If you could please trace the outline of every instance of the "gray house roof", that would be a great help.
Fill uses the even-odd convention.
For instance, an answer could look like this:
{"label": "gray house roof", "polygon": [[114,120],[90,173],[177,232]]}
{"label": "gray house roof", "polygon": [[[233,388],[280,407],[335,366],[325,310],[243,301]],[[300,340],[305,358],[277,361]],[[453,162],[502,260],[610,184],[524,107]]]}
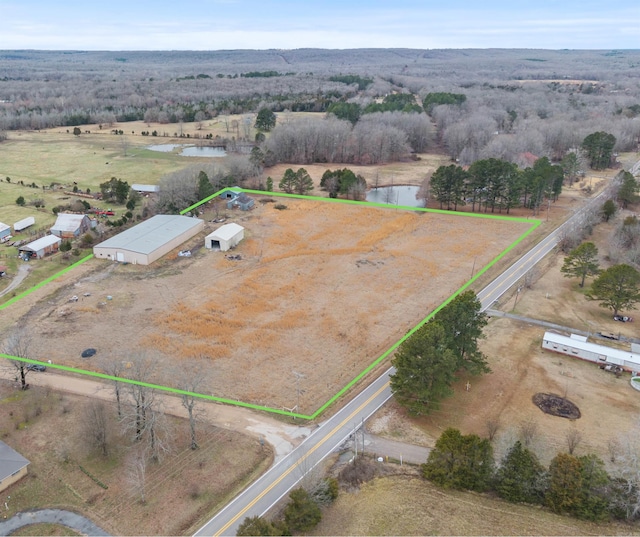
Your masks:
{"label": "gray house roof", "polygon": [[29,464],[30,464],[30,461],[23,457],[4,442],[0,441],[0,482],[6,478],[11,476]]}
{"label": "gray house roof", "polygon": [[174,238],[181,235],[188,230],[199,225],[202,221],[196,218],[177,215],[157,215],[133,227],[98,244],[95,248],[114,248],[136,252],[143,254],[150,254]]}

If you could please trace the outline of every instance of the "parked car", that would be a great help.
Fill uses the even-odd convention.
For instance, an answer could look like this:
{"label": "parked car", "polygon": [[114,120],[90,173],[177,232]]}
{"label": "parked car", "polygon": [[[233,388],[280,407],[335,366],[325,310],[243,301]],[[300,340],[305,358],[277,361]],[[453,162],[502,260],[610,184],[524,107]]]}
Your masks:
{"label": "parked car", "polygon": [[28,370],[31,371],[43,372],[46,371],[46,366],[39,364],[29,364],[27,367]]}
{"label": "parked car", "polygon": [[633,320],[633,318],[628,316],[616,315],[614,315],[613,318],[615,321],[626,322],[632,322]]}

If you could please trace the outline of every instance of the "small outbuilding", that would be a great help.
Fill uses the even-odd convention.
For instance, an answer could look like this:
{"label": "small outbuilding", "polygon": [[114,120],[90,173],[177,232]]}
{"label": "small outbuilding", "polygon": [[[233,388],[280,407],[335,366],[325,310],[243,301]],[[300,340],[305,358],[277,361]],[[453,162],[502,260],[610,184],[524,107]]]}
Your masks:
{"label": "small outbuilding", "polygon": [[204,229],[204,221],[200,219],[177,215],[157,215],[145,221],[94,246],[93,251],[95,257],[115,261],[137,264],[148,265],[170,252]]}
{"label": "small outbuilding", "polygon": [[18,232],[23,230],[35,224],[35,217],[31,216],[26,218],[25,218],[15,223],[14,224],[14,232]]}
{"label": "small outbuilding", "polygon": [[132,184],[131,189],[141,194],[155,194],[159,192],[159,185],[137,184]]}
{"label": "small outbuilding", "polygon": [[205,239],[205,247],[212,250],[227,251],[236,246],[244,237],[244,228],[236,223],[230,223],[222,226],[210,234]]}
{"label": "small outbuilding", "polygon": [[1,222],[0,223],[0,240],[6,237],[11,235],[11,227],[8,225]]}
{"label": "small outbuilding", "polygon": [[5,443],[0,440],[0,491],[4,490],[14,483],[18,481],[27,474],[30,461],[22,456]]}
{"label": "small outbuilding", "polygon": [[40,259],[47,255],[57,252],[62,241],[62,239],[54,235],[48,235],[18,248],[21,254],[25,254],[29,257],[35,257]]}
{"label": "small outbuilding", "polygon": [[91,229],[91,220],[87,215],[77,214],[65,214],[59,214],[54,225],[50,230],[52,234],[64,239],[68,239],[80,236]]}
{"label": "small outbuilding", "polygon": [[242,192],[236,196],[228,200],[226,205],[227,209],[240,208],[240,210],[247,211],[251,209],[255,204],[254,198],[249,197],[246,193]]}

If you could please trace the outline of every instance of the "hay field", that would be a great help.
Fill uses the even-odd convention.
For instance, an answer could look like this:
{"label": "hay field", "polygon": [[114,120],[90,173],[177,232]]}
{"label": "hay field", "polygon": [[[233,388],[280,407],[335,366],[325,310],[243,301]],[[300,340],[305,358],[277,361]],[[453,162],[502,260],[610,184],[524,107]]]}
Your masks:
{"label": "hay field", "polygon": [[[341,204],[286,199],[287,210],[276,210],[273,203],[258,204],[252,213],[234,213],[234,220],[245,227],[245,239],[234,251],[242,260],[228,260],[223,253],[200,250],[190,259],[170,255],[150,267],[110,265],[42,300],[26,315],[41,351],[56,363],[97,368],[97,358],[105,355],[123,359],[140,350],[158,357],[158,381],[171,385],[171,374],[162,371],[186,358],[207,360],[209,374],[202,392],[277,408],[292,408],[299,403],[299,411],[310,414],[347,383],[468,279],[476,256],[476,268],[484,265],[526,230],[526,224],[456,216],[428,214]],[[82,360],[79,355],[86,346],[98,349],[96,360]],[[68,301],[71,295],[82,296],[76,304]],[[218,226],[208,222],[204,234]],[[202,237],[196,238],[191,246],[202,245]],[[93,260],[97,267],[105,262]]]}

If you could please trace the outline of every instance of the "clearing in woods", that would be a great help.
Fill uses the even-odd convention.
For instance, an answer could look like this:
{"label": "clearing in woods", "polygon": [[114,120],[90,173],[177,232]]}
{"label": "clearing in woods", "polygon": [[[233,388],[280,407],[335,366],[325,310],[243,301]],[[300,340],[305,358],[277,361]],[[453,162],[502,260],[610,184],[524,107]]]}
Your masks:
{"label": "clearing in woods", "polygon": [[[499,219],[287,198],[285,210],[275,209],[276,203],[258,203],[251,213],[235,213],[233,220],[245,227],[245,238],[233,252],[241,259],[229,259],[224,253],[205,251],[202,238],[220,225],[211,222],[214,208],[204,206],[205,232],[190,242],[194,255],[187,259],[171,254],[150,266],[112,265],[96,259],[88,261],[96,270],[35,302],[26,315],[38,355],[56,364],[100,371],[100,356],[127,362],[133,354],[151,354],[159,363],[151,382],[172,387],[173,369],[188,366],[184,360],[198,360],[206,364],[201,393],[276,409],[311,415],[465,283],[479,267],[484,267],[536,224],[525,219]],[[81,359],[83,348],[97,348],[97,357]],[[76,303],[68,300],[73,296],[82,297]]]}

